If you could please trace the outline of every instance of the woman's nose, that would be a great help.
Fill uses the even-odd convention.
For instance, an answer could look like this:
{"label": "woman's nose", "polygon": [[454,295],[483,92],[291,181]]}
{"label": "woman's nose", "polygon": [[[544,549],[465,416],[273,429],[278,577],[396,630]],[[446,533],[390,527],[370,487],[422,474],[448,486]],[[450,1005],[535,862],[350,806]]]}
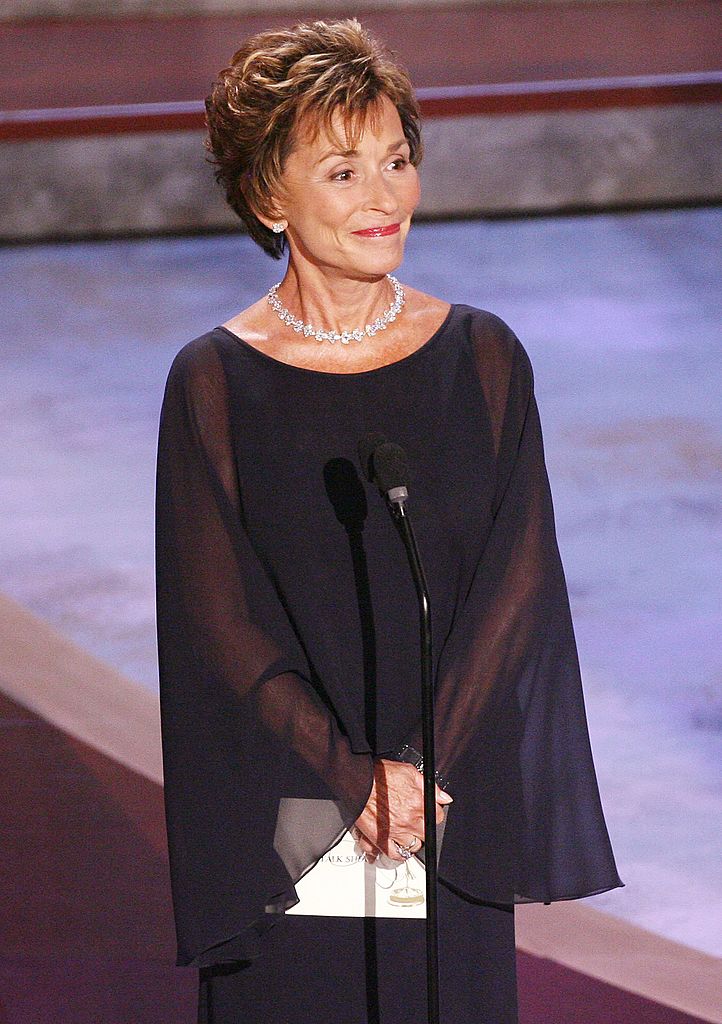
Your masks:
{"label": "woman's nose", "polygon": [[368,182],[366,201],[366,205],[372,208],[392,212],[396,209],[397,201],[391,185],[380,172],[371,176]]}

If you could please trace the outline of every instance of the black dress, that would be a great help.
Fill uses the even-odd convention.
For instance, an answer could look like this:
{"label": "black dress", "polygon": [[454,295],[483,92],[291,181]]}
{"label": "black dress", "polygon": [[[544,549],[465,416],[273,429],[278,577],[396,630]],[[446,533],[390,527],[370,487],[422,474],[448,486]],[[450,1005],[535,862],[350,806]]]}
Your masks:
{"label": "black dress", "polygon": [[[430,590],[434,651],[437,763],[454,798],[439,857],[441,992],[443,1020],[515,1021],[513,904],[586,897],[621,885],[607,833],[590,749],[575,641],[557,542],[530,360],[514,332],[496,314],[455,303],[440,328],[416,352],[384,367],[348,374],[308,370],[280,362],[219,327],[183,346],[170,367],[160,419],[156,500],[157,621],[167,829],[179,964],[201,967],[199,1021],[398,1022],[424,1017],[423,921],[284,916],[298,900],[294,886],[357,818],[370,794],[374,756],[390,756],[406,742],[421,749],[417,602],[403,547],[377,489],[362,478],[356,455],[359,437],[375,430],[406,448],[411,470],[410,507]],[[335,807],[335,816],[310,813],[291,850],[276,837],[280,800],[289,796],[309,798],[309,807]]]}

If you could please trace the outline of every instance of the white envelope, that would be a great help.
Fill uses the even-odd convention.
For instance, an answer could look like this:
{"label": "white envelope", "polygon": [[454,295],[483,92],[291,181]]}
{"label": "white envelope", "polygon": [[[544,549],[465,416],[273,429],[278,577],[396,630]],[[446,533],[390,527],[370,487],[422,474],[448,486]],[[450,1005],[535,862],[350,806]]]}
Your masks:
{"label": "white envelope", "polygon": [[[371,865],[349,832],[345,831],[340,841],[321,858],[295,885],[300,902],[285,912],[289,914],[321,916],[414,918],[426,918],[426,874],[424,864],[415,855],[402,864],[381,856]],[[312,801],[294,798],[283,798],[280,805],[276,837],[283,835],[285,841],[276,845],[288,850],[293,828],[303,829],[302,822],[308,819],[309,803],[314,803],[313,816],[323,813],[332,820],[339,813],[333,801]],[[446,818],[437,828],[437,843],[439,850]]]}

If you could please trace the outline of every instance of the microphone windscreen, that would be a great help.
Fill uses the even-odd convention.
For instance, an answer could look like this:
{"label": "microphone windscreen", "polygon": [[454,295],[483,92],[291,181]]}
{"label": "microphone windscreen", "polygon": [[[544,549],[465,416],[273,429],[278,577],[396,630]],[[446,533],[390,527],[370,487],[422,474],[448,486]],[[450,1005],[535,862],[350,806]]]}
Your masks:
{"label": "microphone windscreen", "polygon": [[406,453],[398,444],[386,442],[377,447],[372,457],[376,481],[381,492],[386,493],[394,488],[403,487],[408,487],[409,481],[409,474]]}
{"label": "microphone windscreen", "polygon": [[385,436],[376,430],[365,434],[360,440],[358,444],[358,451],[359,459],[362,471],[366,479],[371,482],[375,482],[374,459],[374,454],[377,448],[387,442]]}

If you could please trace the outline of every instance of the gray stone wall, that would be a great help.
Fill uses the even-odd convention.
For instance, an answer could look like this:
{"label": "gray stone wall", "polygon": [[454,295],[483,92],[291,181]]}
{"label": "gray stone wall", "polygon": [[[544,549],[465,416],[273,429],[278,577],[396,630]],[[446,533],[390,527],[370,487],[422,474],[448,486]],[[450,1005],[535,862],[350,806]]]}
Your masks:
{"label": "gray stone wall", "polygon": [[[429,119],[424,122],[425,157],[420,169],[422,196],[418,217],[564,210],[570,208],[602,209],[608,206],[721,200],[722,196],[722,138],[719,132],[719,105],[709,104],[623,109]],[[0,238],[7,240],[225,228],[239,223],[224,201],[205,156],[202,132],[172,132],[0,144],[0,160],[5,171],[0,178]]]}
{"label": "gray stone wall", "polygon": [[720,107],[715,104],[704,104],[473,117],[427,121],[424,132],[426,197],[423,212],[433,214],[550,210],[579,206],[597,208],[614,205],[719,199],[722,195],[722,137],[719,132]]}

